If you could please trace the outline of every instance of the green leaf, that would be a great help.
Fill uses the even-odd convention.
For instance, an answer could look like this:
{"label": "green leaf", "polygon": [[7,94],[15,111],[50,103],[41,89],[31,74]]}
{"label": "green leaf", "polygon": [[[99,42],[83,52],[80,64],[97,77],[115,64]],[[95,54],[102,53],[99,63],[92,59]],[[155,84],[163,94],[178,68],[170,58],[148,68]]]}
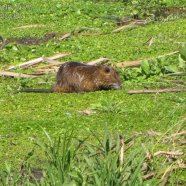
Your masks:
{"label": "green leaf", "polygon": [[79,8],[77,11],[78,16],[79,15],[81,14],[81,10]]}
{"label": "green leaf", "polygon": [[18,47],[14,45],[13,47],[12,45],[12,50],[17,51],[18,51]]}
{"label": "green leaf", "polygon": [[181,56],[180,54],[178,59],[179,61],[179,68],[183,69],[186,68],[186,62]]}
{"label": "green leaf", "polygon": [[173,73],[178,72],[178,71],[177,67],[173,65],[168,65],[170,66],[166,66],[165,69],[167,72]]}
{"label": "green leaf", "polygon": [[186,61],[186,47],[184,47],[180,49],[181,58]]}
{"label": "green leaf", "polygon": [[60,4],[58,4],[55,6],[59,9],[63,8],[62,7],[62,5]]}
{"label": "green leaf", "polygon": [[141,66],[142,72],[143,72],[147,75],[151,74],[150,73],[150,66],[148,62],[149,61],[144,61]]}

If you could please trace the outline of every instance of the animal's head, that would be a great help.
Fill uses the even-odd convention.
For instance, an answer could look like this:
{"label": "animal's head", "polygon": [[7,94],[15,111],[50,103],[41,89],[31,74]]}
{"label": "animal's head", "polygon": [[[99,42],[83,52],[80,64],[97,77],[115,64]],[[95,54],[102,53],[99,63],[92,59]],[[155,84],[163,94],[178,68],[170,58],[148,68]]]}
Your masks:
{"label": "animal's head", "polygon": [[121,80],[118,73],[111,67],[104,65],[100,65],[96,67],[98,67],[98,73],[96,79],[98,85],[100,89],[107,90],[111,89],[115,90],[116,89],[120,89],[122,88],[121,81]]}

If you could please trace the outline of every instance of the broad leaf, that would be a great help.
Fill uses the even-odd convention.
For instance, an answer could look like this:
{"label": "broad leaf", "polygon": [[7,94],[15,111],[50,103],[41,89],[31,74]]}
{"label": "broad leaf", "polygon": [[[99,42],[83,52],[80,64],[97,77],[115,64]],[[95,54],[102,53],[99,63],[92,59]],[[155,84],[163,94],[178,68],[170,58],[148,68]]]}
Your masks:
{"label": "broad leaf", "polygon": [[144,61],[141,66],[142,71],[147,75],[151,74],[150,73],[150,67],[148,61]]}

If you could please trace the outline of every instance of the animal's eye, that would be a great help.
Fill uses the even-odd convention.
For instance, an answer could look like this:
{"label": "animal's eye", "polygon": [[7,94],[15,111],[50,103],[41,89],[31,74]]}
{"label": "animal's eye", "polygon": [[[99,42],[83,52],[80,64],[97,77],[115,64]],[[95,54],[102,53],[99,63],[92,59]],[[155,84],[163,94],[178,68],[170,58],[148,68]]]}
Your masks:
{"label": "animal's eye", "polygon": [[110,68],[106,66],[104,70],[105,70],[106,73],[109,73],[110,72]]}

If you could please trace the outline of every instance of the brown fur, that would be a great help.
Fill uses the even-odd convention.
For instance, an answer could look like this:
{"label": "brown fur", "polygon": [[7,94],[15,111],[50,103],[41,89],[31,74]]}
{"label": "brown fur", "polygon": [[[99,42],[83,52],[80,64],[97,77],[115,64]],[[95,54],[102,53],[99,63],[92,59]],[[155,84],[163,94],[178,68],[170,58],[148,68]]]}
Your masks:
{"label": "brown fur", "polygon": [[64,63],[59,69],[56,79],[56,83],[53,89],[54,92],[63,92],[67,93],[76,92],[87,92],[101,90],[117,89],[121,89],[121,81],[119,76],[117,72],[112,68],[108,66],[102,65],[96,65],[98,66],[92,65],[87,65],[82,63],[74,62],[67,62],[69,63]]}
{"label": "brown fur", "polygon": [[95,91],[100,90],[121,89],[121,81],[119,76],[117,72],[112,68],[108,66],[102,65],[87,65],[82,63],[74,62],[67,62],[69,63],[64,63],[59,69],[56,78],[56,83],[53,89],[29,89],[19,90],[11,93],[11,94],[15,94],[23,92],[25,92],[30,93],[28,92],[43,93],[62,92],[67,93],[78,92],[76,93]]}

